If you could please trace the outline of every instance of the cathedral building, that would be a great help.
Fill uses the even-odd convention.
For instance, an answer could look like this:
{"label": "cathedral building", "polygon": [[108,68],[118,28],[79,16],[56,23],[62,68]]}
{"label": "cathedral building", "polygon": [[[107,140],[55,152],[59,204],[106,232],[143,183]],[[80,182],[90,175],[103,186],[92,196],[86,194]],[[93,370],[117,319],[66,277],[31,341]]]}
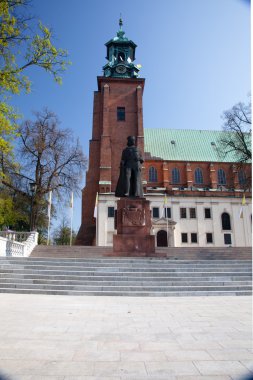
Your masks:
{"label": "cathedral building", "polygon": [[[112,245],[113,236],[116,232],[114,223],[116,208],[115,190],[118,178],[121,153],[126,145],[127,137],[131,135],[136,137],[136,143],[145,160],[142,171],[142,178],[145,197],[150,201],[152,220],[152,232],[155,236],[157,246],[196,247],[251,246],[251,191],[245,184],[246,178],[250,177],[251,165],[247,164],[239,168],[236,162],[236,156],[232,154],[222,155],[218,146],[222,131],[204,130],[183,130],[166,128],[144,129],[142,100],[144,89],[145,79],[139,77],[140,67],[134,63],[136,44],[125,36],[120,18],[118,35],[105,44],[107,51],[107,62],[103,69],[104,75],[97,78],[98,89],[94,94],[92,137],[89,148],[89,166],[86,176],[86,184],[82,194],[82,218],[76,244],[107,246]],[[97,218],[93,218],[95,206]]]}

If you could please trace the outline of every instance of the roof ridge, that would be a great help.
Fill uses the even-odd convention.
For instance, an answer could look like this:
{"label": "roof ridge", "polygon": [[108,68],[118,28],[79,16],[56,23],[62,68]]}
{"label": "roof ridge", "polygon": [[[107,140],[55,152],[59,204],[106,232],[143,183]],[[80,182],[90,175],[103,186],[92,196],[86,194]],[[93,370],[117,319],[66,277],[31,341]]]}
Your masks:
{"label": "roof ridge", "polygon": [[222,130],[218,130],[202,129],[191,129],[169,128],[160,127],[158,128],[150,128],[144,127],[144,130],[158,130],[175,131],[187,131],[192,132],[190,131],[200,132],[204,131],[205,132],[225,132]]}

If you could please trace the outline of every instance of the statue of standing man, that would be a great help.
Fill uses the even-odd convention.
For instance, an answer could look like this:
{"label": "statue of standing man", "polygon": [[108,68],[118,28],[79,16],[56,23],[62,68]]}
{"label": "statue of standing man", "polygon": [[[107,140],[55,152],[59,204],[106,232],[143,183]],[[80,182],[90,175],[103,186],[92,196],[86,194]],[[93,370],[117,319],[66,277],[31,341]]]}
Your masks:
{"label": "statue of standing man", "polygon": [[135,136],[128,136],[127,141],[127,147],[123,150],[121,159],[120,168],[120,174],[117,185],[115,193],[115,197],[143,197],[143,189],[141,177],[141,171],[143,160],[140,150],[135,146]]}

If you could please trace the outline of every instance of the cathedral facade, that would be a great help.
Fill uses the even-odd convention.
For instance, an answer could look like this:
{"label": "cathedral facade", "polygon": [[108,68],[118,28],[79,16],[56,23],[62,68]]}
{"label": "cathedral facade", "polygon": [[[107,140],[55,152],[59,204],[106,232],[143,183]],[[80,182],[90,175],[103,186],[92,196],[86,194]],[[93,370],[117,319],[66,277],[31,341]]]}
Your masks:
{"label": "cathedral facade", "polygon": [[[151,204],[152,232],[155,236],[157,246],[212,246],[216,247],[233,246],[251,246],[251,190],[246,180],[250,177],[251,165],[246,163],[243,167],[237,165],[236,158],[232,153],[223,156],[219,148],[220,131],[160,129],[144,129],[142,100],[145,82],[145,78],[139,78],[139,66],[134,63],[136,44],[124,36],[121,19],[116,37],[105,43],[107,51],[107,62],[103,69],[104,75],[97,78],[98,88],[94,95],[92,136],[89,149],[89,166],[86,176],[86,184],[82,194],[82,222],[75,244],[108,246],[112,245],[112,237],[116,232],[114,221],[117,201],[115,190],[118,178],[121,153],[125,147],[128,136],[135,136],[137,145],[145,159],[142,170],[142,176],[144,195]],[[98,193],[98,201],[96,207],[96,218],[94,218],[95,198]]]}

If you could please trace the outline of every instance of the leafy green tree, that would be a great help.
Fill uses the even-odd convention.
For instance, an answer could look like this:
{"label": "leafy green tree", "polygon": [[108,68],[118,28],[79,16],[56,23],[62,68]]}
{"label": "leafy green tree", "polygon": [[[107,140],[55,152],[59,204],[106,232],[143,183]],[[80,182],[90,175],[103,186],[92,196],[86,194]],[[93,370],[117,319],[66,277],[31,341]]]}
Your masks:
{"label": "leafy green tree", "polygon": [[13,202],[11,198],[9,197],[4,197],[0,199],[0,228],[7,227],[14,224],[16,220],[16,216]]}
{"label": "leafy green tree", "polygon": [[[60,224],[56,229],[54,232],[53,237],[54,244],[59,245],[69,245],[70,243],[71,229],[69,225],[65,219],[62,219],[61,223]],[[72,235],[72,242],[74,245],[75,237],[76,239],[76,234],[73,230]]]}
{"label": "leafy green tree", "polygon": [[9,103],[10,96],[14,94],[20,94],[21,91],[29,92],[31,88],[31,82],[25,74],[28,68],[34,66],[42,69],[52,74],[56,82],[61,83],[61,74],[65,70],[68,63],[66,60],[67,54],[65,50],[55,47],[52,42],[52,31],[40,22],[35,25],[35,21],[28,13],[30,0],[0,0],[0,150],[7,154],[11,149],[11,141],[16,135],[17,120],[19,116]]}
{"label": "leafy green tree", "polygon": [[5,227],[12,229],[19,230],[19,231],[26,230],[29,225],[29,220],[27,210],[27,205],[23,197],[18,199],[12,192],[7,189],[1,188],[0,191],[0,229],[3,229]]}

